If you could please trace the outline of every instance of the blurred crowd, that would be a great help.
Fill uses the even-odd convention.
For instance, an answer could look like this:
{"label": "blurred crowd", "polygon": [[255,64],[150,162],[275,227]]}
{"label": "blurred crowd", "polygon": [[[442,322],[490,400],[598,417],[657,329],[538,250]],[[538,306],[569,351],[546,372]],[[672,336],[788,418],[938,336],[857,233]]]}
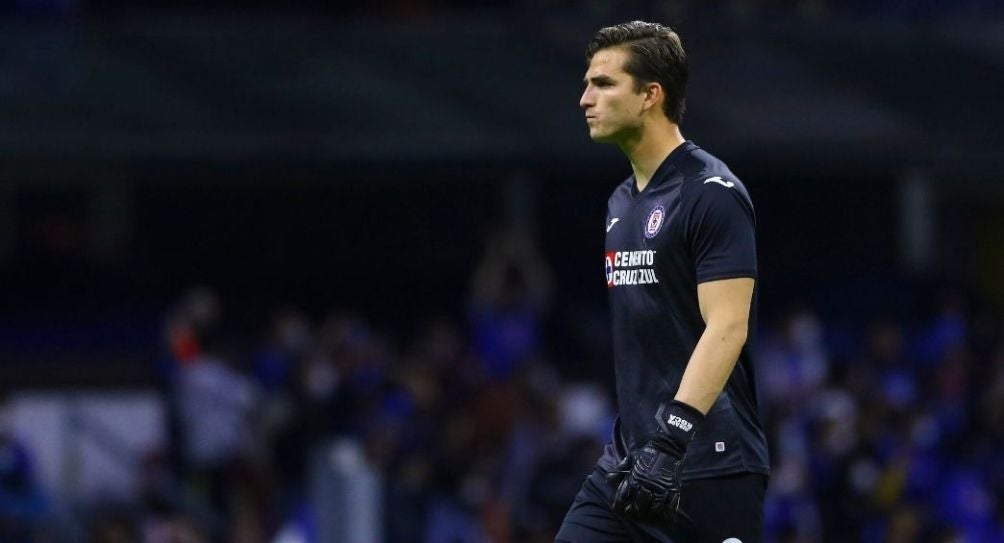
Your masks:
{"label": "blurred crowd", "polygon": [[[145,457],[142,484],[135,502],[125,504],[90,504],[81,529],[93,542],[314,542],[323,511],[311,497],[311,453],[337,437],[356,441],[381,481],[385,543],[550,542],[575,493],[598,457],[613,420],[612,382],[571,380],[577,360],[550,347],[543,323],[553,314],[550,273],[528,239],[508,232],[494,238],[475,272],[465,318],[431,317],[408,330],[381,329],[356,312],[336,312],[317,320],[292,308],[275,311],[257,337],[228,333],[226,303],[211,289],[195,289],[184,295],[165,317],[162,352],[154,373],[168,414],[168,448]],[[792,310],[782,322],[766,323],[758,337],[761,406],[771,444],[773,468],[766,511],[768,542],[1004,542],[1004,330],[1001,315],[971,310],[964,297],[947,293],[914,318],[877,318],[850,325],[826,322],[811,308]],[[0,541],[46,541],[47,502],[32,482],[30,453],[5,434],[0,442]]]}
{"label": "blurred crowd", "polygon": [[827,326],[810,311],[795,311],[785,324],[760,339],[760,370],[764,412],[772,443],[773,468],[767,512],[768,530],[778,541],[993,542],[1004,540],[1004,416],[1004,320],[992,313],[973,312],[961,296],[945,294],[929,314],[910,319],[873,319],[847,330]]}

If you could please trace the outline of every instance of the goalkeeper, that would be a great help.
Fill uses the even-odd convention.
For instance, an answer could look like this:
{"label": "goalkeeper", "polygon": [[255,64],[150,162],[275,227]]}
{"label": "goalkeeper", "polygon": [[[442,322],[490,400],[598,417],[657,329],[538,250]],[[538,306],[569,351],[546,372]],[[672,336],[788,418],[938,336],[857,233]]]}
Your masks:
{"label": "goalkeeper", "polygon": [[678,35],[665,26],[637,21],[601,29],[586,49],[588,63],[581,103],[592,140],[616,144],[629,160],[634,174],[616,188],[608,201],[604,265],[610,300],[619,416],[611,440],[566,515],[555,541],[573,543],[629,541],[761,543],[763,506],[768,470],[767,442],[758,418],[752,347],[746,341],[755,334],[757,264],[754,209],[744,184],[719,160],[682,136],[679,128],[685,105],[687,60]]}

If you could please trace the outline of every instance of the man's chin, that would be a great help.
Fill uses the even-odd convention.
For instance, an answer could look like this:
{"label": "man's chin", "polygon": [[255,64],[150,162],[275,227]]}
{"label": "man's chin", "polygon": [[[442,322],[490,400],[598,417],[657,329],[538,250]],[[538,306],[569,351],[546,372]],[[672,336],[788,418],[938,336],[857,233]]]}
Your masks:
{"label": "man's chin", "polygon": [[611,134],[602,132],[595,130],[590,130],[590,137],[594,142],[605,143],[610,143],[613,139]]}

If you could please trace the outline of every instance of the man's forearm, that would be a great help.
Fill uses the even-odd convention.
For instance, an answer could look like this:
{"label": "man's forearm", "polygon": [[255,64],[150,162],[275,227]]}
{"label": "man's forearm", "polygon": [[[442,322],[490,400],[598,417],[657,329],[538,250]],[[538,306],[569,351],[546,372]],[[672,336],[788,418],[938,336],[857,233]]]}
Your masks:
{"label": "man's forearm", "polygon": [[743,322],[725,324],[708,324],[693,352],[684,373],[675,399],[687,404],[706,414],[717,398],[732,372],[747,338],[747,323]]}

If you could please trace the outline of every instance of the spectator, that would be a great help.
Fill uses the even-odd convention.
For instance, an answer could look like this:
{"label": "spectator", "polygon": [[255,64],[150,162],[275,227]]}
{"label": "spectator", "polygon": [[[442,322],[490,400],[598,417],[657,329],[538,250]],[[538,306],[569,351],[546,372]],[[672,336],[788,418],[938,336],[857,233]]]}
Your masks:
{"label": "spectator", "polygon": [[539,329],[541,320],[548,307],[550,296],[550,273],[543,258],[527,235],[518,231],[503,231],[491,237],[474,275],[469,305],[476,349],[484,362],[487,375],[495,380],[509,378],[520,364],[539,354],[540,344]]}

